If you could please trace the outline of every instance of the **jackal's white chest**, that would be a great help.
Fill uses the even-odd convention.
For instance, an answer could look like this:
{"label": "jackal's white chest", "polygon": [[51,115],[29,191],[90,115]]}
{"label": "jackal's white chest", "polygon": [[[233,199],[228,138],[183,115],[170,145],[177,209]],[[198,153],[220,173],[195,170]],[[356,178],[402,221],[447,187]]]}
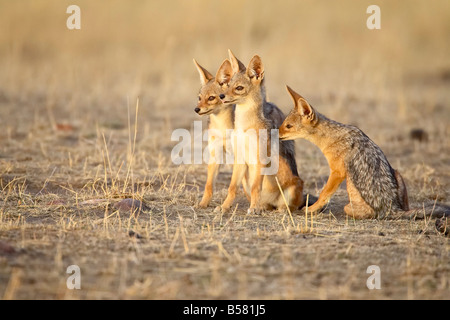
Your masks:
{"label": "jackal's white chest", "polygon": [[235,114],[235,129],[241,129],[245,131],[251,128],[255,129],[259,129],[261,127],[260,120],[260,111],[252,104],[242,104],[236,105]]}
{"label": "jackal's white chest", "polygon": [[233,132],[234,123],[233,124],[231,115],[223,113],[224,114],[215,115],[210,117],[210,123],[208,129],[208,147],[210,154],[210,156],[214,158],[217,163],[221,163],[228,162],[223,157],[232,158],[233,152],[231,140],[231,136]]}

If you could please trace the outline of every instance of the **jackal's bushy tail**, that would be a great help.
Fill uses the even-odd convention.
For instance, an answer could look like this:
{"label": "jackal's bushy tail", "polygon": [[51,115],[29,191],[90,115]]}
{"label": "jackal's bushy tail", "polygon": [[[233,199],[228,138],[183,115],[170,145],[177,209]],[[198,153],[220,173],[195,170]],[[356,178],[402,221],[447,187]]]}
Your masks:
{"label": "jackal's bushy tail", "polygon": [[414,219],[435,218],[450,217],[450,206],[442,204],[436,203],[432,203],[430,204],[426,204],[421,208],[417,208],[411,209],[407,211],[399,211],[393,214],[392,218]]}

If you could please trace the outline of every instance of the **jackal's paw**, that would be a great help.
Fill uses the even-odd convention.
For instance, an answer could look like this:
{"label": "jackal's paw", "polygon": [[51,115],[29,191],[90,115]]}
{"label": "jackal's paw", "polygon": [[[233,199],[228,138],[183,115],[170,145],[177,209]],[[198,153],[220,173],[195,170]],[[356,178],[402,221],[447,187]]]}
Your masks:
{"label": "jackal's paw", "polygon": [[[289,212],[286,207],[279,207],[281,208],[277,208],[276,212],[280,214],[289,214]],[[292,209],[291,212],[293,211]]]}
{"label": "jackal's paw", "polygon": [[194,206],[196,207],[194,208],[198,208],[203,209],[207,208],[209,203],[201,201],[202,202],[200,202]]}
{"label": "jackal's paw", "polygon": [[217,206],[214,210],[214,213],[222,213],[222,214],[227,212],[230,210],[221,206]]}
{"label": "jackal's paw", "polygon": [[301,210],[301,213],[305,214],[307,209],[308,211],[308,213],[319,213],[325,211],[326,207],[327,206],[322,207],[311,205],[313,206],[308,206],[308,209],[305,205]]}
{"label": "jackal's paw", "polygon": [[252,215],[259,215],[261,213],[260,209],[256,208],[250,208],[247,210],[247,214]]}

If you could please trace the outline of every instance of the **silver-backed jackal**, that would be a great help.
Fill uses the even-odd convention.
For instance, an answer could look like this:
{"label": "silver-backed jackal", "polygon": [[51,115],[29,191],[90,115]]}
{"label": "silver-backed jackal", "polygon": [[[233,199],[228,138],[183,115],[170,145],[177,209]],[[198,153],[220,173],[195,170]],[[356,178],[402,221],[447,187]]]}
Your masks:
{"label": "silver-backed jackal", "polygon": [[201,87],[199,93],[197,106],[194,111],[201,115],[209,115],[209,122],[208,126],[209,132],[218,132],[221,139],[213,135],[208,136],[208,147],[210,154],[210,161],[208,165],[207,176],[204,192],[202,199],[198,205],[201,208],[206,208],[209,204],[212,198],[215,181],[221,165],[215,159],[215,153],[217,143],[221,149],[226,153],[227,140],[230,139],[229,133],[234,127],[234,112],[235,106],[230,104],[224,104],[219,97],[226,89],[225,83],[228,83],[231,78],[232,74],[227,72],[231,69],[231,63],[226,59],[218,70],[215,77],[204,68],[198,64],[194,58],[194,62],[200,75]]}
{"label": "silver-backed jackal", "polygon": [[[250,204],[249,213],[256,213],[261,209],[285,208],[285,203],[275,178],[277,178],[290,210],[295,210],[304,205],[303,188],[303,182],[299,177],[295,160],[295,148],[293,142],[281,142],[279,149],[278,173],[271,175],[262,175],[262,169],[264,165],[260,160],[260,155],[264,153],[270,155],[271,149],[270,129],[277,129],[285,117],[281,110],[274,105],[266,101],[264,81],[264,67],[259,56],[255,55],[251,60],[247,68],[229,51],[232,68],[228,72],[235,73],[229,82],[226,92],[219,96],[224,104],[236,104],[235,113],[235,130],[241,130],[245,133],[253,129],[257,136],[257,141],[260,141],[260,132],[267,132],[267,144],[256,148],[258,156],[256,163],[249,163],[246,158],[244,163],[234,163],[233,172],[227,196],[220,208],[223,211],[229,210],[234,201],[237,189],[242,180],[244,188],[250,196]],[[247,155],[251,146],[246,140],[245,145]],[[260,147],[267,148],[267,150],[260,149]]]}
{"label": "silver-backed jackal", "polygon": [[393,218],[402,217],[421,217],[425,214],[437,217],[450,214],[450,207],[443,205],[431,205],[421,209],[409,210],[408,197],[406,187],[402,177],[399,172],[393,169],[380,148],[357,127],[342,124],[329,119],[315,110],[304,98],[287,86],[289,92],[294,102],[294,108],[287,117],[280,128],[280,139],[287,140],[302,138],[310,141],[320,148],[327,160],[331,171],[328,180],[315,204],[309,207],[309,211],[314,212],[319,210],[326,204],[342,182],[347,179],[347,190],[350,202],[344,209],[346,214],[357,219],[372,218],[381,218],[389,216]]}

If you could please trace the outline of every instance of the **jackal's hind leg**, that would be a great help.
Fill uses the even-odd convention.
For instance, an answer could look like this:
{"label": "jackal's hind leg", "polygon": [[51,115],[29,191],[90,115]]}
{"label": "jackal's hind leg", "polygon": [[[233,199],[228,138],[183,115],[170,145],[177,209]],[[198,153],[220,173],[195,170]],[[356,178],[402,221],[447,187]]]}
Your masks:
{"label": "jackal's hind leg", "polygon": [[350,179],[347,179],[347,190],[350,201],[344,208],[345,213],[350,217],[357,219],[370,219],[375,218],[375,212],[373,208],[372,209],[361,196],[360,192],[356,188]]}

